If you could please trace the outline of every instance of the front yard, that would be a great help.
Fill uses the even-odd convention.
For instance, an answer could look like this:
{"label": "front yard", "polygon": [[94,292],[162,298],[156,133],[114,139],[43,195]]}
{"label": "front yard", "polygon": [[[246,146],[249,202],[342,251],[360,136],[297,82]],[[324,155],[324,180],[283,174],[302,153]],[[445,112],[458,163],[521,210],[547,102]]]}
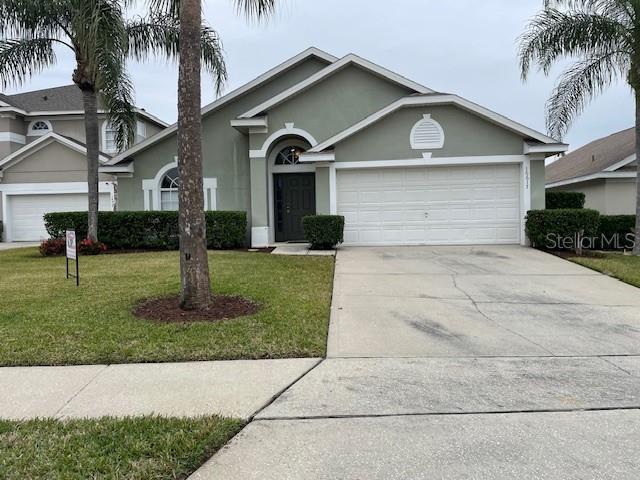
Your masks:
{"label": "front yard", "polygon": [[241,429],[243,422],[215,417],[207,417],[196,419],[168,419],[154,418],[79,420],[61,422],[54,420],[36,420],[24,422],[0,421],[0,477],[7,480],[41,479],[58,480],[80,480],[91,478],[142,480],[184,479],[201,465]]}
{"label": "front yard", "polygon": [[619,254],[607,254],[603,257],[575,257],[570,259],[574,262],[605,274],[619,279],[627,283],[640,288],[640,257],[631,256]]}
{"label": "front yard", "polygon": [[41,258],[35,248],[0,252],[0,366],[157,362],[241,359],[312,357],[325,356],[334,263],[333,258],[311,257],[288,257],[242,252],[211,252],[210,259],[212,282],[216,293],[244,296],[261,304],[262,308],[256,315],[219,323],[161,324],[135,318],[130,311],[142,299],[178,293],[179,287],[178,252],[111,255],[80,258],[81,286],[76,288],[74,280],[65,280],[64,258]]}

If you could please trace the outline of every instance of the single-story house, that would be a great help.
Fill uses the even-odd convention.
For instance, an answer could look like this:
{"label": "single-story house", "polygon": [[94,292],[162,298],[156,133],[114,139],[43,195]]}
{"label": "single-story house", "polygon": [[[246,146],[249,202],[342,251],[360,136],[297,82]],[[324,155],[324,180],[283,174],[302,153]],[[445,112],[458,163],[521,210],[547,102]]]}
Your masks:
{"label": "single-story house", "polygon": [[[43,221],[43,215],[48,212],[87,210],[88,201],[86,148],[85,143],[84,108],[81,91],[74,85],[65,86],[11,95],[0,94],[0,221],[4,226],[4,241],[37,241],[48,237]],[[106,163],[117,151],[114,132],[104,111],[99,109],[101,162]],[[137,109],[137,143],[165,128],[166,124],[144,110]],[[116,190],[115,176],[101,173],[99,186],[100,196],[100,209],[113,210],[115,206]]]}
{"label": "single-story house", "polygon": [[636,214],[636,194],[637,162],[635,144],[635,129],[631,128],[594,141],[560,158],[546,167],[546,188],[550,191],[560,191],[581,192],[585,194],[586,200],[585,207],[595,209],[606,215]]}
{"label": "single-story house", "polygon": [[[304,239],[300,219],[313,214],[340,214],[346,218],[345,241],[346,245],[377,245],[525,243],[524,218],[530,208],[544,208],[544,166],[546,157],[566,151],[567,145],[456,95],[438,92],[353,54],[338,58],[312,47],[202,109],[206,209],[248,211],[251,245],[258,247]],[[101,171],[118,177],[118,210],[173,210],[177,208],[177,128],[176,124],[109,160]]]}

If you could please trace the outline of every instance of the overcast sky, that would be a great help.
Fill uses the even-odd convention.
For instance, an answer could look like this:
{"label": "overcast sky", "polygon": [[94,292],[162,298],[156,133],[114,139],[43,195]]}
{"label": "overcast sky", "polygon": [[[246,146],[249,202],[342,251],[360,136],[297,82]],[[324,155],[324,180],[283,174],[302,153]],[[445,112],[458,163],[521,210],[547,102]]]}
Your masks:
{"label": "overcast sky", "polygon": [[[549,79],[535,73],[526,84],[521,83],[517,60],[517,38],[527,22],[541,7],[543,0],[397,0],[390,2],[379,0],[285,0],[276,17],[264,24],[249,23],[234,12],[231,0],[203,0],[206,18],[220,33],[224,43],[229,74],[228,92],[310,46],[314,46],[340,57],[352,52],[438,91],[455,93],[538,130],[544,131],[544,105],[561,69],[556,69]],[[571,130],[566,140],[575,148],[597,138],[633,126],[633,101],[629,88],[621,83],[593,102]],[[171,124],[176,120],[176,66],[159,62],[152,62],[144,65],[131,64],[131,72],[135,83],[137,104]],[[74,58],[62,51],[58,66],[43,73],[24,86],[20,91],[69,84]],[[216,98],[206,78],[203,87],[203,105]]]}

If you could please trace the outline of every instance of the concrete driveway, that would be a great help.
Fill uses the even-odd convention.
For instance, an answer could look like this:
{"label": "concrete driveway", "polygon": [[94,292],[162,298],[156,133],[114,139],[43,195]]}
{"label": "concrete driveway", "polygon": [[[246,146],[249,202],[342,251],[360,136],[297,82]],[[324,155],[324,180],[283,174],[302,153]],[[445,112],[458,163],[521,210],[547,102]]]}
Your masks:
{"label": "concrete driveway", "polygon": [[531,249],[514,246],[494,247],[461,247],[345,249],[340,252],[336,269],[334,307],[329,344],[328,357],[363,357],[470,356],[619,355],[640,354],[640,292],[636,288],[553,256]]}
{"label": "concrete driveway", "polygon": [[196,479],[385,479],[605,479],[640,479],[637,451],[640,447],[640,290],[555,257],[517,246],[499,247],[439,247],[342,249],[337,258],[328,358],[295,383],[256,416],[252,423],[192,477]]}

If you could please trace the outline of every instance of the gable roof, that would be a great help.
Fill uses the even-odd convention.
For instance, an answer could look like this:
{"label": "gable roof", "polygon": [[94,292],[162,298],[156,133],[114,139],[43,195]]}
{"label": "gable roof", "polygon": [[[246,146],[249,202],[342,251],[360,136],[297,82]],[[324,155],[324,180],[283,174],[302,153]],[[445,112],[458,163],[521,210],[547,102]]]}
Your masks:
{"label": "gable roof", "polygon": [[[28,116],[39,116],[57,114],[84,114],[84,106],[82,93],[76,85],[65,85],[67,86],[55,87],[10,95],[0,94],[0,108],[15,108],[21,113]],[[166,123],[143,109],[136,108],[136,112],[141,116],[162,127],[167,127]],[[99,113],[104,113],[104,105],[99,94],[98,96],[98,109]]]}
{"label": "gable roof", "polygon": [[523,136],[552,146],[557,146],[557,152],[566,151],[567,145],[561,143],[548,136],[536,131],[456,95],[432,93],[433,94],[417,95],[402,98],[366,118],[358,123],[310,149],[308,153],[319,153],[329,148],[403,108],[410,107],[440,105],[454,105],[478,115],[493,123],[499,125]]}
{"label": "gable roof", "polygon": [[[42,148],[46,147],[48,144],[56,142],[61,144],[86,156],[86,145],[78,140],[52,132],[50,132],[9,155],[0,161],[0,178],[4,169],[9,168],[26,158],[31,154],[36,152]],[[107,154],[100,152],[99,159],[101,163],[106,163],[110,158]]]}
{"label": "gable roof", "polygon": [[564,156],[546,167],[546,185],[554,184],[574,183],[570,180],[582,179],[585,177],[602,176],[631,164],[636,160],[635,153],[635,128],[630,128],[596,140]]}
{"label": "gable roof", "polygon": [[390,81],[421,94],[434,93],[434,91],[428,88],[369,61],[354,54],[350,54],[306,79],[246,112],[238,117],[240,119],[245,119],[257,116],[299,94],[328,77],[352,65],[355,65]]}
{"label": "gable roof", "polygon": [[[308,59],[313,57],[318,58],[330,64],[338,60],[336,57],[314,47],[311,47],[275,67],[251,81],[223,96],[201,109],[201,115],[206,115],[215,111],[221,108],[237,98],[251,91]],[[177,131],[177,122],[169,127],[144,141],[136,145],[116,156],[115,155],[108,165],[114,165],[127,160],[128,157],[146,149]]]}

